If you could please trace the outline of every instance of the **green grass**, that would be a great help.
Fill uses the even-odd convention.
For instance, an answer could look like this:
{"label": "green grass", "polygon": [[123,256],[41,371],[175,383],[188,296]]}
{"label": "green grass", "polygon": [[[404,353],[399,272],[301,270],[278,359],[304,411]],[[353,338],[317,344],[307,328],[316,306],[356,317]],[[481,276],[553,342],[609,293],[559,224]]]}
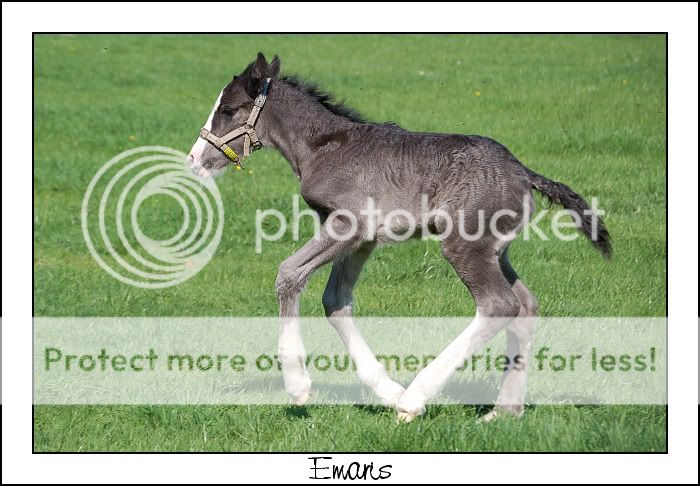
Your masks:
{"label": "green grass", "polygon": [[[283,71],[313,79],[374,121],[393,120],[408,129],[485,135],[502,142],[528,166],[552,179],[562,180],[587,198],[597,197],[614,240],[614,261],[606,264],[584,240],[515,242],[511,250],[512,263],[539,299],[544,316],[662,316],[666,314],[665,37],[659,36],[72,36],[43,35],[35,37],[34,308],[36,316],[274,316],[278,311],[273,287],[279,263],[301,245],[289,236],[254,253],[254,210],[275,207],[291,215],[291,195],[298,193],[298,183],[284,159],[272,150],[256,153],[247,164],[252,171],[229,171],[217,180],[227,215],[223,238],[213,261],[191,280],[165,290],[144,290],[122,284],[103,271],[89,255],[80,230],[80,208],[85,189],[99,167],[122,150],[143,145],[164,145],[188,151],[222,86],[260,51],[281,56]],[[247,407],[75,407],[37,406],[34,444],[37,450],[476,450],[665,450],[666,407],[532,407],[524,419],[483,426],[475,423],[475,407],[430,407],[427,417],[406,427],[397,427],[390,412],[351,406],[292,408],[269,406]],[[356,313],[365,316],[468,316],[474,313],[473,301],[433,241],[414,241],[375,252],[356,291]],[[303,315],[323,316],[320,298],[329,269],[322,269],[310,282],[301,301]],[[148,234],[171,235],[173,219],[152,216]],[[302,232],[311,236],[310,224]]]}
{"label": "green grass", "polygon": [[351,406],[263,407],[257,406],[213,407],[165,406],[134,407],[118,406],[62,407],[41,408],[37,416],[35,430],[36,450],[99,451],[137,450],[142,451],[397,451],[440,451],[462,452],[471,451],[665,451],[666,407],[629,406],[581,407],[540,406],[530,408],[523,419],[506,419],[486,424],[476,419],[486,411],[476,407],[430,406],[422,418],[409,424],[396,424],[393,411],[376,407]]}

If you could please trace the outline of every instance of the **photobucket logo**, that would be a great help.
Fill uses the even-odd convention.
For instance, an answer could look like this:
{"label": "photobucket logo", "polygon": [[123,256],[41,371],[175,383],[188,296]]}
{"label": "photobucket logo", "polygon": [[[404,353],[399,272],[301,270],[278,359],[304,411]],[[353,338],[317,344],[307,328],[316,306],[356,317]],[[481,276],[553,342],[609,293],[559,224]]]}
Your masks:
{"label": "photobucket logo", "polygon": [[[174,149],[158,146],[145,146],[123,152],[110,160],[95,174],[86,191],[82,205],[81,222],[84,239],[92,256],[105,271],[120,281],[136,287],[155,289],[176,285],[194,276],[208,263],[221,240],[224,212],[220,192],[212,179],[201,179],[191,173],[185,162],[186,154]],[[169,198],[179,206],[181,223],[179,230],[174,234],[170,230],[167,237],[149,237],[149,231],[175,228],[178,219],[169,212],[156,215],[145,229],[139,223],[139,211],[150,198]]]}
{"label": "photobucket logo", "polygon": [[[599,208],[597,198],[591,198],[591,208],[582,209],[580,213],[570,209],[545,209],[535,212],[534,200],[528,195],[524,196],[519,209],[505,208],[494,211],[480,208],[465,210],[449,211],[443,207],[430,207],[428,195],[422,194],[420,207],[409,210],[402,208],[393,208],[387,211],[377,207],[376,202],[370,196],[360,210],[337,209],[329,213],[325,219],[324,228],[329,237],[337,241],[357,240],[391,242],[400,242],[415,237],[441,240],[456,235],[465,241],[477,241],[487,236],[495,237],[499,241],[511,241],[520,234],[525,241],[535,238],[548,241],[551,237],[563,241],[573,241],[581,235],[578,231],[588,227],[591,240],[596,241],[598,236],[600,217],[606,213]],[[263,241],[278,241],[286,235],[290,227],[293,241],[301,240],[300,234],[301,222],[307,217],[313,224],[315,238],[320,235],[321,221],[318,213],[310,209],[301,209],[299,195],[293,195],[291,222],[285,214],[276,209],[257,209],[255,217],[256,253],[261,253]],[[542,226],[547,218],[549,231]]]}

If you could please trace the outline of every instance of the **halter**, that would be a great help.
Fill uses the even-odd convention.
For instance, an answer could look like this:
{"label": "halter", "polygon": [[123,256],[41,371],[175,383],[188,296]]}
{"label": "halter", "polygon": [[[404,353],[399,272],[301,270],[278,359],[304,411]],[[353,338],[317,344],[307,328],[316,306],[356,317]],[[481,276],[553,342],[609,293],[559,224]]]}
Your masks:
{"label": "halter", "polygon": [[243,158],[247,158],[251,152],[251,146],[253,151],[260,149],[262,145],[256,134],[254,128],[258,115],[265,103],[271,78],[267,78],[263,81],[261,92],[255,100],[253,108],[247,120],[244,125],[229,132],[221,137],[218,137],[205,128],[202,128],[199,136],[209,142],[224,153],[236,166],[241,167],[240,156],[226,143],[243,135],[245,135],[244,144]]}

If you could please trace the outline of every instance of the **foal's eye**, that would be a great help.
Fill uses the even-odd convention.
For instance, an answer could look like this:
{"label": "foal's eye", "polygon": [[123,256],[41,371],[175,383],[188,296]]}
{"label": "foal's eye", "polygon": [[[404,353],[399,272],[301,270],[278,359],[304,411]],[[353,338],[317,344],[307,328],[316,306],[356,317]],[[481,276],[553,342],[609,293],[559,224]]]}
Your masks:
{"label": "foal's eye", "polygon": [[230,107],[223,107],[221,112],[222,112],[223,115],[228,116],[232,116],[234,115],[236,110]]}

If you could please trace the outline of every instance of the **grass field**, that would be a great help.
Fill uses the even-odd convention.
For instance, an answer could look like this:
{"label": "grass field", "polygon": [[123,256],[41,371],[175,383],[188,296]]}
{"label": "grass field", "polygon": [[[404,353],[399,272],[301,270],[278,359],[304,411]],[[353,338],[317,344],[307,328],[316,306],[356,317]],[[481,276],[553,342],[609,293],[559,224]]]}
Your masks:
{"label": "grass field", "polygon": [[[586,198],[597,197],[614,241],[614,260],[607,264],[584,240],[515,242],[510,255],[515,267],[540,300],[542,316],[662,316],[666,314],[666,125],[665,38],[661,36],[80,36],[39,35],[35,38],[34,225],[35,316],[272,316],[278,313],[274,287],[278,264],[302,244],[289,238],[266,244],[261,255],[254,252],[255,208],[276,208],[291,214],[291,195],[298,193],[298,183],[284,158],[271,150],[254,154],[245,171],[229,171],[217,180],[228,214],[223,238],[213,261],[190,281],[164,290],[146,290],[123,285],[99,268],[88,252],[80,228],[81,203],[87,184],[102,164],[123,150],[143,145],[162,145],[188,151],[222,87],[261,51],[281,56],[283,73],[295,73],[319,82],[373,121],[393,120],[408,129],[485,135],[503,143],[526,165],[550,178],[564,181]],[[36,406],[35,411],[35,450],[40,451],[287,451],[291,450],[382,451],[665,451],[665,406],[536,406],[521,420],[478,425],[474,418],[484,411],[473,407],[430,407],[425,418],[399,427],[391,411],[356,406],[256,407]],[[442,255],[436,241],[414,241],[378,250],[367,267],[356,292],[356,314],[366,316],[472,316],[473,301]],[[301,303],[303,315],[322,316],[321,295],[329,269],[324,269],[311,279]],[[172,207],[162,206],[145,215],[154,234],[169,235],[177,215]]]}

